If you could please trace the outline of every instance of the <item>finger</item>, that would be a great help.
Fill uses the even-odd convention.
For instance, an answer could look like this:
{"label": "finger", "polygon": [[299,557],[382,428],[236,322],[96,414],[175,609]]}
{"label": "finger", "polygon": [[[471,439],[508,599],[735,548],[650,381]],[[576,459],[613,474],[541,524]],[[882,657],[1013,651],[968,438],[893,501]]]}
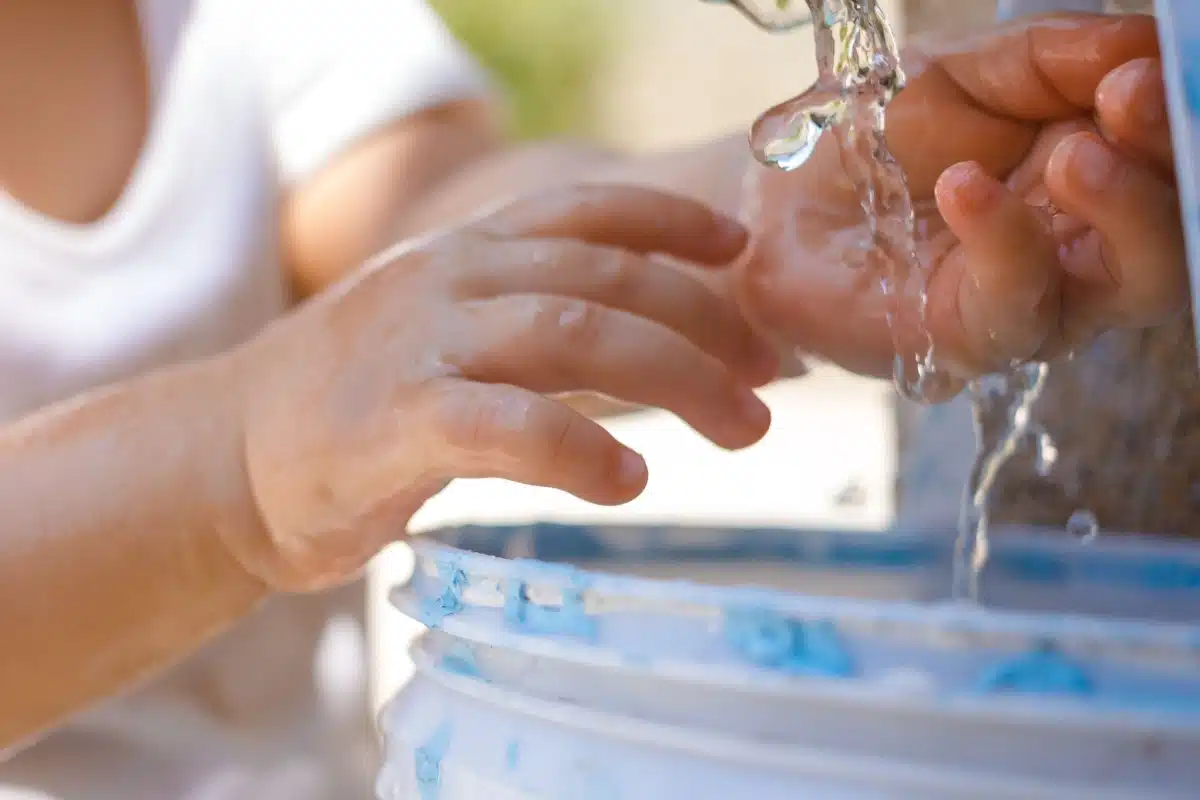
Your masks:
{"label": "finger", "polygon": [[1081,133],[1064,140],[1052,155],[1046,171],[1047,186],[1054,204],[1086,223],[1099,234],[1099,244],[1090,260],[1070,259],[1066,265],[1073,277],[1088,285],[1109,288],[1102,310],[1108,324],[1140,327],[1156,324],[1186,305],[1188,298],[1186,255],[1178,198],[1172,186],[1150,169],[1123,156],[1094,134]]}
{"label": "finger", "polygon": [[590,502],[611,506],[630,501],[643,491],[648,477],[643,458],[619,443],[606,429],[560,403],[514,385],[485,385],[459,379],[443,379],[425,386],[418,403],[427,424],[422,429],[433,472],[447,478],[499,478],[530,485],[560,489]]}
{"label": "finger", "polygon": [[570,298],[541,295],[513,295],[465,304],[476,340],[470,351],[455,353],[453,362],[466,377],[479,381],[512,384],[543,393],[592,391],[631,403],[670,410],[719,446],[733,449],[748,446],[763,436],[769,423],[769,412],[748,387],[737,382],[723,365],[674,331],[634,314]]}
{"label": "finger", "polygon": [[[1131,59],[1155,55],[1157,46],[1153,20],[1137,17],[1077,15],[1023,19],[986,34],[949,45],[935,45],[912,59],[909,84],[888,107],[888,145],[907,173],[913,197],[930,197],[942,171],[964,161],[978,161],[990,175],[1006,175],[1021,163],[1043,123],[1085,115],[1089,117],[1098,85],[1111,70]],[[936,114],[938,125],[929,125],[930,114]]]}
{"label": "finger", "polygon": [[506,250],[503,268],[467,271],[458,292],[465,299],[479,299],[511,294],[533,294],[572,297],[629,312],[665,325],[721,361],[749,382],[757,386],[772,380],[778,369],[778,357],[774,348],[757,336],[732,304],[721,300],[697,280],[673,268],[621,250],[567,241],[549,242],[519,240],[492,245]]}
{"label": "finger", "polygon": [[1110,140],[1122,151],[1153,166],[1165,177],[1172,179],[1174,172],[1174,158],[1162,71],[1161,60],[1147,58],[1135,60],[1116,69],[1103,79],[1097,92],[1097,113],[1102,128]]}
{"label": "finger", "polygon": [[[1049,203],[1049,196],[1045,186],[1045,170],[1051,156],[1059,144],[1068,137],[1079,132],[1096,132],[1096,125],[1089,119],[1076,118],[1043,126],[1019,166],[1008,174],[1005,183],[1013,192],[1025,198],[1027,202],[1035,206],[1044,207]],[[1004,174],[989,171],[985,168],[988,174]]]}
{"label": "finger", "polygon": [[699,264],[724,265],[732,261],[746,245],[747,233],[739,223],[696,201],[643,187],[586,185],[569,187],[520,199],[478,223],[477,230],[512,237],[567,238],[629,250],[638,253],[661,253]]}
{"label": "finger", "polygon": [[1141,15],[1058,14],[1019,20],[968,42],[969,46],[938,54],[938,64],[977,105],[1015,119],[1036,122],[1064,118],[1092,108],[1098,86],[1107,74],[1125,62],[1158,55],[1157,33],[1153,17]]}
{"label": "finger", "polygon": [[1047,222],[1023,200],[981,170],[978,165],[966,163],[946,171],[937,187],[938,206],[948,225],[961,243],[935,271],[929,289],[929,322],[938,352],[968,374],[989,372],[1008,366],[1013,360],[1028,360],[1045,347],[1055,331],[1058,319],[1060,286],[1056,247]]}

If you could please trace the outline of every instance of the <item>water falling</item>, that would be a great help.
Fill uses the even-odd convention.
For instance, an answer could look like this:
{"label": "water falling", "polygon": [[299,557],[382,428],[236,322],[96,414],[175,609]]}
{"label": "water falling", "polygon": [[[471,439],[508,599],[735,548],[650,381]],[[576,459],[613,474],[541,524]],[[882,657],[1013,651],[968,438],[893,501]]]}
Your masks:
{"label": "water falling", "polygon": [[1035,467],[1039,475],[1044,478],[1049,477],[1058,462],[1058,448],[1049,434],[1043,430],[1037,430]]}
{"label": "water falling", "polygon": [[[1043,469],[1042,460],[1050,452],[1042,453],[1043,436],[1052,450],[1054,444],[1044,432],[1034,430],[1032,423],[1033,406],[1043,389],[1049,370],[1045,362],[1018,366],[1012,374],[992,376],[974,381],[969,386],[976,434],[977,454],[965,489],[960,511],[952,593],[954,598],[978,600],[980,579],[989,554],[989,528],[988,505],[990,493],[1002,469],[1017,452],[1030,433],[1038,433],[1039,469]],[[1001,408],[1007,411],[1005,427],[996,442],[989,445],[985,440],[984,419],[990,412]]]}
{"label": "water falling", "polygon": [[[791,172],[808,161],[826,131],[833,131],[860,199],[869,232],[863,248],[870,268],[876,271],[885,297],[896,356],[893,373],[898,391],[919,403],[939,395],[951,379],[935,367],[934,351],[926,320],[928,270],[917,257],[915,213],[904,172],[887,147],[885,135],[885,107],[906,84],[894,36],[877,0],[807,0],[814,28],[819,75],[816,85],[789,105],[790,115],[763,115],[751,131],[751,147],[761,163]],[[970,387],[977,432],[977,453],[960,510],[954,590],[956,598],[977,598],[979,578],[988,555],[988,496],[1000,471],[1032,433],[1037,436],[1037,469],[1045,475],[1053,468],[1058,454],[1048,434],[1031,426],[1032,407],[1044,385],[1048,370],[1046,363],[1017,366],[1011,374],[973,383]],[[1008,426],[998,441],[989,447],[983,440],[980,420],[985,406],[998,398],[1006,404]],[[904,333],[917,330],[915,338]]]}
{"label": "water falling", "polygon": [[[792,113],[785,116],[766,115],[756,123],[751,133],[751,146],[761,163],[788,171],[801,167],[811,156],[825,131],[833,131],[863,208],[868,234],[862,246],[869,267],[877,273],[886,301],[896,354],[894,373],[897,387],[905,396],[920,401],[934,395],[949,378],[935,369],[932,344],[924,323],[926,273],[917,256],[915,216],[905,174],[889,150],[885,138],[885,107],[906,83],[895,40],[884,13],[875,0],[808,0],[815,36],[819,78],[814,87],[788,105]],[[906,331],[917,331],[916,339],[901,334]]]}

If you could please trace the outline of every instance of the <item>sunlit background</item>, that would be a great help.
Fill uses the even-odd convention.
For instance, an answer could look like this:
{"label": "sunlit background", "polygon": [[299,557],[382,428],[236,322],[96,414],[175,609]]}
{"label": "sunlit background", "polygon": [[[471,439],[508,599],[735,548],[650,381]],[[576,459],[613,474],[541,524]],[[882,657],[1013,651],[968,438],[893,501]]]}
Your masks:
{"label": "sunlit background", "polygon": [[496,79],[513,109],[512,131],[523,138],[557,134],[582,135],[626,148],[642,149],[693,141],[743,127],[759,110],[794,93],[811,79],[814,70],[808,34],[774,38],[760,33],[730,10],[692,0],[504,0],[503,4],[476,0],[435,0],[433,4]]}

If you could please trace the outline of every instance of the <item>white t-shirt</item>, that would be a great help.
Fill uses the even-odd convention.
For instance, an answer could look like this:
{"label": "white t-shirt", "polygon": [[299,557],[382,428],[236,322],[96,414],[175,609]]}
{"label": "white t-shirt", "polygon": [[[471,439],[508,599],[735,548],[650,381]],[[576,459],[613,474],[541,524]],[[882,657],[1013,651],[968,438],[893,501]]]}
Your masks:
{"label": "white t-shirt", "polygon": [[[139,9],[150,65],[154,113],[145,147],[123,194],[109,214],[93,224],[74,225],[47,218],[0,194],[0,421],[10,420],[77,392],[173,362],[206,356],[235,346],[286,309],[289,300],[277,253],[278,208],[282,189],[307,175],[366,133],[414,111],[484,91],[483,77],[422,0],[140,0]],[[0,799],[46,797],[67,800],[251,800],[366,797],[347,785],[324,741],[344,735],[322,726],[312,663],[318,641],[337,603],[354,612],[362,593],[346,592],[339,596],[280,599],[155,683],[81,716],[71,725],[0,766]],[[328,794],[314,786],[315,772],[336,776]]]}

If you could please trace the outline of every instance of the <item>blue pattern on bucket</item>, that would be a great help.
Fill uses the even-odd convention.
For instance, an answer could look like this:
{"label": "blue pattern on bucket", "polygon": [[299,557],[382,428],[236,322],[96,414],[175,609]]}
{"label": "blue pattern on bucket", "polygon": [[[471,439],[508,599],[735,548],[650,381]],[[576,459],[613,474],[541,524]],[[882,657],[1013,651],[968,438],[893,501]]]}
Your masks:
{"label": "blue pattern on bucket", "polygon": [[509,771],[516,771],[519,765],[520,757],[520,745],[518,741],[514,740],[507,745],[505,758],[506,766]]}
{"label": "blue pattern on bucket", "polygon": [[985,580],[996,573],[1011,575],[1027,582],[1058,584],[1068,581],[1071,576],[1070,564],[1058,554],[1045,552],[1028,551],[1023,552],[989,555],[987,569],[983,576]]}
{"label": "blue pattern on bucket", "polygon": [[440,664],[441,668],[447,672],[464,677],[482,679],[482,678],[474,652],[466,646],[459,645],[442,657]]}
{"label": "blue pattern on bucket", "polygon": [[561,589],[561,605],[557,607],[541,606],[529,600],[527,583],[513,578],[506,583],[504,613],[506,621],[511,627],[530,633],[541,635],[563,635],[592,640],[596,634],[596,621],[586,611],[584,599],[584,587],[580,581]]}
{"label": "blue pattern on bucket", "polygon": [[987,693],[1008,692],[1086,696],[1094,694],[1095,688],[1094,683],[1082,666],[1065,657],[1050,645],[1043,645],[1032,652],[1004,662],[988,670],[982,677],[979,684],[980,690]]}
{"label": "blue pattern on bucket", "polygon": [[[913,531],[874,532],[796,529],[702,529],[691,539],[687,529],[627,526],[613,528],[562,524],[539,523],[525,526],[467,526],[439,532],[436,537],[448,544],[473,552],[500,556],[516,542],[537,561],[553,563],[655,564],[689,562],[783,562],[820,568],[863,569],[909,572],[917,568],[948,568],[952,561],[953,531],[944,537],[924,535]],[[1073,582],[1119,586],[1146,591],[1200,593],[1200,560],[1190,557],[1060,549],[1054,545],[996,543],[990,558],[985,580],[1012,580],[1056,586]]]}
{"label": "blue pattern on bucket", "polygon": [[426,600],[422,606],[421,622],[430,627],[437,627],[447,617],[460,612],[463,608],[462,594],[470,582],[467,575],[455,559],[443,559],[438,561],[437,568],[438,575],[442,588],[435,596]]}
{"label": "blue pattern on bucket", "polygon": [[414,751],[414,771],[420,800],[437,800],[440,793],[442,774],[442,762],[450,746],[452,737],[452,726],[448,723],[443,723],[425,744]]}
{"label": "blue pattern on bucket", "polygon": [[827,556],[830,563],[858,567],[878,567],[898,569],[906,569],[936,563],[937,550],[926,543],[900,540],[886,541],[887,537],[880,537],[883,541],[857,541],[846,539],[835,540],[829,549]]}
{"label": "blue pattern on bucket", "polygon": [[848,567],[902,568],[934,564],[949,553],[948,546],[919,537],[885,536],[857,531],[819,532],[790,529],[747,529],[710,531],[716,534],[697,541],[679,537],[679,529],[659,527],[621,527],[611,528],[539,522],[533,525],[504,527],[466,526],[437,534],[442,541],[465,550],[501,557],[515,541],[535,560],[552,563],[676,563],[680,561],[782,561],[817,565],[842,564]]}
{"label": "blue pattern on bucket", "polygon": [[853,660],[841,641],[832,622],[826,621],[804,621],[787,618],[763,609],[739,609],[728,612],[725,625],[727,641],[740,655],[755,665],[792,674],[838,677],[852,677],[855,672]]}

